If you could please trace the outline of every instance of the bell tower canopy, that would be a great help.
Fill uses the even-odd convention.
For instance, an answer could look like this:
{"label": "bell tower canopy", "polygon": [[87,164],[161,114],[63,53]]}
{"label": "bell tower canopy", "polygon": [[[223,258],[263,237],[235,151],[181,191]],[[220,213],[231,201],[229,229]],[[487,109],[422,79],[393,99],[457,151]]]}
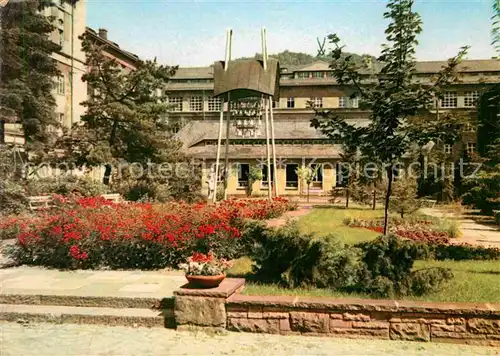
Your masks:
{"label": "bell tower canopy", "polygon": [[266,67],[265,69],[263,60],[238,60],[230,61],[227,70],[225,67],[226,61],[218,61],[214,63],[214,96],[223,98],[227,102],[228,96],[230,92],[230,99],[235,100],[263,95],[270,96],[276,98],[279,94],[279,62],[275,59],[267,59]]}

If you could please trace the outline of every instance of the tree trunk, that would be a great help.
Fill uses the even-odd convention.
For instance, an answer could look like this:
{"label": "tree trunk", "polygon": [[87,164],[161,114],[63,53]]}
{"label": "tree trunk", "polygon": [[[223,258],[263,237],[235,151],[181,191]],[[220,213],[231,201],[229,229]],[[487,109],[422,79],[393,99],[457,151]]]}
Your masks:
{"label": "tree trunk", "polygon": [[387,169],[388,177],[388,182],[387,191],[385,199],[384,216],[384,235],[387,235],[388,231],[388,211],[390,198],[391,194],[393,177],[393,166],[391,163],[391,166]]}
{"label": "tree trunk", "polygon": [[4,144],[5,142],[5,122],[4,120],[0,120],[0,144]]}
{"label": "tree trunk", "polygon": [[373,183],[373,195],[372,206],[372,210],[376,210],[376,197],[377,199],[376,185],[377,184]]}
{"label": "tree trunk", "polygon": [[110,164],[106,164],[105,166],[105,170],[103,178],[103,184],[108,185],[109,185],[110,181],[111,174],[112,170],[112,166]]}
{"label": "tree trunk", "polygon": [[309,203],[310,191],[310,186],[308,183],[307,188],[307,203]]}
{"label": "tree trunk", "polygon": [[350,192],[349,188],[347,186],[346,191],[346,201],[345,208],[347,209],[349,208]]}

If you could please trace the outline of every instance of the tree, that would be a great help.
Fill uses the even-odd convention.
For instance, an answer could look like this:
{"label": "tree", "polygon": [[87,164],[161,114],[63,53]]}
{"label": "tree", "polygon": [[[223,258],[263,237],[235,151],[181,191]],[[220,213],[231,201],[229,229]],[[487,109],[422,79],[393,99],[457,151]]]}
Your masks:
{"label": "tree", "polygon": [[493,10],[494,14],[492,17],[493,22],[492,35],[492,44],[495,48],[498,55],[500,56],[500,0],[493,0]]}
{"label": "tree", "polygon": [[414,212],[420,208],[420,202],[417,198],[417,184],[416,180],[408,176],[406,176],[401,178],[394,182],[394,186],[393,193],[395,199],[391,199],[389,209],[400,214],[401,218],[404,218],[405,214],[410,214]]}
{"label": "tree", "polygon": [[261,181],[263,178],[262,168],[252,165],[251,164],[249,168],[248,179],[247,195],[249,198],[252,194],[253,190],[253,183],[257,181]]}
{"label": "tree", "polygon": [[296,169],[296,173],[301,182],[305,183],[307,187],[307,202],[309,202],[310,190],[310,186],[314,179],[316,178],[319,167],[320,166],[315,166],[315,168],[310,167],[306,166],[307,167],[299,167]]}
{"label": "tree", "polygon": [[49,37],[54,28],[51,22],[53,18],[44,16],[42,12],[46,7],[51,6],[51,2],[47,0],[27,0],[23,1],[10,1],[1,10],[1,35],[0,56],[1,60],[0,77],[0,127],[3,135],[3,123],[8,122],[20,123],[26,145],[27,157],[32,160],[42,158],[51,139],[49,127],[58,125],[55,115],[56,102],[52,92],[54,85],[54,79],[59,73],[55,60],[51,58],[51,54],[58,51],[62,48],[51,41]]}
{"label": "tree", "polygon": [[102,46],[96,44],[84,34],[81,38],[89,72],[82,77],[87,82],[91,93],[83,104],[86,108],[86,113],[82,116],[81,120],[62,141],[69,158],[78,166],[106,166],[102,183],[108,184],[112,173],[112,167],[125,164],[138,164],[142,167],[169,162],[173,162],[181,158],[180,143],[168,136],[169,128],[165,120],[169,107],[163,95],[158,95],[168,78],[175,73],[176,68],[159,65],[154,61],[138,61],[136,70],[130,71],[122,70],[116,60],[105,55]]}
{"label": "tree", "polygon": [[[357,91],[354,95],[360,98],[360,107],[371,111],[369,124],[363,127],[350,123],[336,114],[327,110],[317,109],[315,117],[311,122],[312,126],[318,128],[329,137],[343,142],[356,138],[361,154],[370,157],[375,157],[384,167],[387,177],[387,189],[385,200],[384,235],[388,230],[388,212],[395,167],[412,144],[414,128],[413,117],[423,117],[426,122],[431,116],[429,110],[435,96],[438,96],[442,86],[457,80],[456,68],[467,52],[467,47],[462,48],[457,56],[448,60],[448,64],[435,76],[431,85],[419,84],[413,80],[415,73],[415,48],[418,43],[417,36],[422,30],[422,22],[420,16],[413,11],[413,0],[390,0],[384,18],[391,20],[386,30],[387,43],[382,48],[382,53],[377,60],[382,63],[382,68],[378,71],[364,69],[354,63],[350,55],[342,59],[343,47],[339,45],[341,39],[335,34],[328,36],[330,43],[334,45],[331,55],[333,60],[331,66],[338,84],[353,85]],[[431,131],[426,138],[431,139]]]}

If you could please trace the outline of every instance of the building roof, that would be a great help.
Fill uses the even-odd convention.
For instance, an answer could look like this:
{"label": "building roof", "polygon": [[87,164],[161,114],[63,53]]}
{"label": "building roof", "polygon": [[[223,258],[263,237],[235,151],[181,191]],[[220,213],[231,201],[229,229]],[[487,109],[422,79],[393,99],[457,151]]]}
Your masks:
{"label": "building roof", "polygon": [[[458,67],[458,71],[463,73],[480,72],[500,72],[500,61],[493,59],[480,59],[478,60],[464,60]],[[184,68],[179,68],[173,79],[181,79],[188,78],[192,79],[197,78],[213,78],[213,67],[194,67],[192,68],[186,67]],[[328,62],[319,60],[310,64],[297,66],[281,66],[287,69],[286,75],[298,71],[325,71],[330,70]],[[447,61],[422,61],[416,63],[416,69],[417,73],[430,74],[439,72],[443,67],[447,65]],[[375,64],[373,69],[377,70],[380,65]]]}
{"label": "building roof", "polygon": [[[183,143],[185,148],[195,146],[204,141],[212,141],[218,139],[219,122],[216,120],[194,120],[187,123],[176,135]],[[302,140],[327,139],[327,137],[318,130],[310,126],[309,120],[274,120],[275,140]],[[229,137],[233,140],[243,139],[237,136],[236,120],[232,120]],[[265,124],[263,119],[260,128],[260,134],[247,140],[260,140],[265,139]],[[351,119],[359,125],[366,125],[369,121],[366,119]],[[226,136],[224,127],[222,138],[224,140]]]}
{"label": "building roof", "polygon": [[92,35],[95,41],[99,42],[102,44],[100,45],[105,45],[119,53],[125,57],[126,57],[133,63],[140,61],[140,58],[135,54],[131,52],[125,50],[121,48],[120,47],[117,43],[110,41],[109,39],[103,38],[93,29],[89,27],[86,27],[86,33]]}
{"label": "building roof", "polygon": [[[276,158],[280,160],[288,158],[290,159],[313,158],[327,159],[340,157],[341,146],[331,144],[327,145],[307,144],[294,145],[284,144],[276,144]],[[229,159],[257,159],[266,157],[266,145],[229,145]],[[215,159],[217,147],[216,145],[209,145],[207,146],[198,146],[189,148],[187,152],[191,157],[199,159]],[[224,157],[224,147],[221,155]]]}

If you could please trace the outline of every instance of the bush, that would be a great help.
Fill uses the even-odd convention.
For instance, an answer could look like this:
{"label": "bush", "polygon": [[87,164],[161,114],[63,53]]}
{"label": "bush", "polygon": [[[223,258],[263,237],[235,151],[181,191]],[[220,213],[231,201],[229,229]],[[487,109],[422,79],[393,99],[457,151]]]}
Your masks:
{"label": "bush", "polygon": [[292,223],[275,230],[262,228],[253,229],[255,246],[253,250],[252,257],[255,263],[254,272],[257,279],[264,282],[277,283],[291,288],[301,286],[305,287],[310,286],[338,288],[346,288],[356,284],[359,259],[359,249],[344,247],[339,241],[331,236],[321,240],[313,240],[311,235],[301,235],[297,223]]}
{"label": "bush", "polygon": [[14,181],[8,180],[0,182],[0,216],[4,216],[12,214],[19,214],[28,210],[28,201],[26,191],[24,187],[19,183]]}
{"label": "bush", "polygon": [[288,200],[278,199],[274,201],[261,200],[243,201],[225,201],[218,205],[174,203],[152,205],[148,203],[115,204],[98,197],[90,197],[73,200],[56,196],[60,203],[54,210],[28,218],[23,216],[2,221],[1,229],[17,235],[18,241],[9,254],[18,263],[60,268],[99,268],[128,269],[133,268],[148,269],[175,267],[196,252],[205,254],[212,252],[222,259],[230,259],[240,257],[242,250],[240,239],[240,230],[243,226],[245,219],[263,219],[280,214],[288,208]]}
{"label": "bush", "polygon": [[496,224],[500,226],[500,211],[498,212],[496,212],[495,215],[495,220]]}
{"label": "bush", "polygon": [[424,294],[436,289],[441,283],[451,279],[453,275],[449,269],[436,268],[431,271],[427,269],[412,271],[415,260],[427,257],[428,251],[420,245],[411,241],[403,240],[393,235],[381,236],[375,240],[357,245],[363,250],[364,254],[363,260],[364,264],[360,279],[360,283],[357,287],[358,291],[372,294],[383,297],[394,297],[415,294],[419,295]]}
{"label": "bush", "polygon": [[429,252],[429,257],[438,260],[500,260],[500,248],[486,247],[463,244],[431,244],[426,247]]}
{"label": "bush", "polygon": [[464,204],[469,205],[481,210],[482,213],[490,215],[492,214],[494,210],[500,210],[500,167],[498,167],[492,171],[482,171],[466,181],[467,191],[463,197]]}
{"label": "bush", "polygon": [[35,196],[51,194],[68,195],[76,193],[85,197],[97,196],[110,192],[107,186],[95,180],[88,176],[83,176],[65,175],[58,177],[49,177],[30,180],[27,184],[27,191],[30,196]]}
{"label": "bush", "polygon": [[420,200],[417,199],[417,185],[416,180],[408,177],[403,177],[394,182],[393,190],[389,205],[389,209],[400,214],[403,219],[406,214],[410,214],[416,211],[420,208]]}

